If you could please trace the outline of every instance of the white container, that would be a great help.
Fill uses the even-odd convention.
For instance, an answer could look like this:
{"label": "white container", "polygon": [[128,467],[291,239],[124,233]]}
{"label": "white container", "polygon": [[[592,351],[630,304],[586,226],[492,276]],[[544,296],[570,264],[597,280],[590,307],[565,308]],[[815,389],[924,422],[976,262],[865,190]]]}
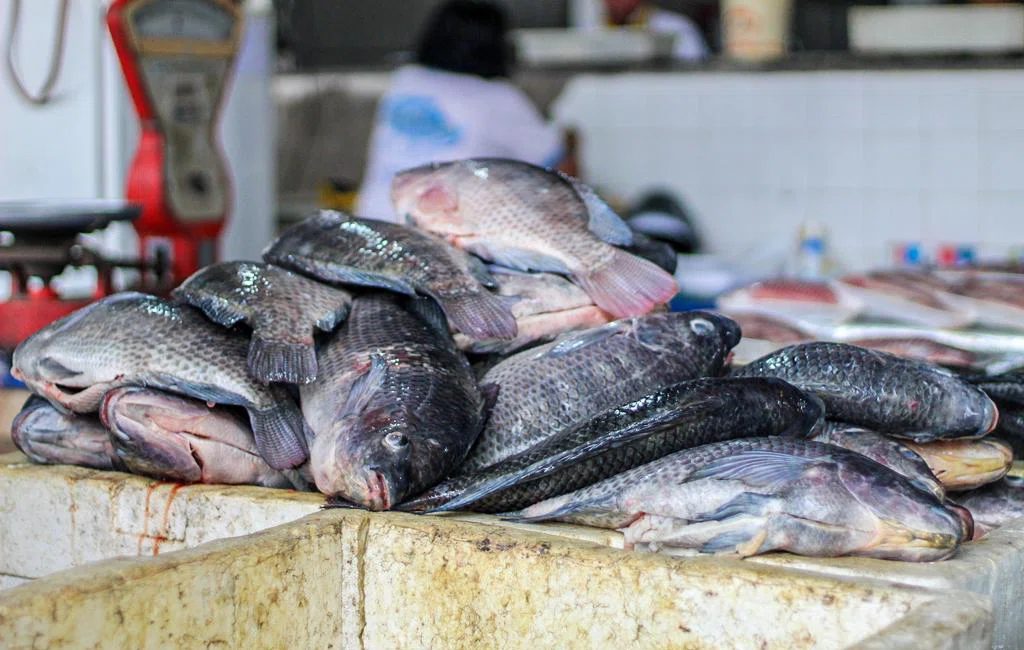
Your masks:
{"label": "white container", "polygon": [[724,30],[725,50],[730,57],[741,60],[756,61],[773,59],[783,56],[788,49],[792,11],[792,0],[722,0],[722,22]]}

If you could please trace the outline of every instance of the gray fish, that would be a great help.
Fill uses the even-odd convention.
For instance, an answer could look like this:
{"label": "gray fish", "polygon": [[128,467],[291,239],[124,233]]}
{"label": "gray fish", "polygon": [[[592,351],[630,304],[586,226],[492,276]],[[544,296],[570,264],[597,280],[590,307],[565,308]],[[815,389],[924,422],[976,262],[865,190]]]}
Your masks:
{"label": "gray fish", "polygon": [[303,411],[315,434],[311,450],[311,468],[317,487],[328,496],[337,496],[374,510],[387,510],[411,494],[418,494],[451,472],[463,459],[480,431],[484,405],[466,358],[456,349],[448,331],[428,324],[400,306],[396,297],[381,294],[357,297],[348,320],[317,353],[321,371],[317,380],[300,388]]}
{"label": "gray fish", "polygon": [[978,387],[998,403],[1007,402],[1024,407],[1024,371],[1014,371],[998,375],[990,376],[983,375],[967,377],[967,381]]}
{"label": "gray fish", "polygon": [[1024,407],[1010,402],[999,402],[1000,412],[999,423],[992,436],[1008,443],[1012,448],[1015,458],[1020,459],[1024,458]]}
{"label": "gray fish", "polygon": [[103,470],[125,470],[117,456],[108,431],[96,417],[85,415],[78,415],[59,411],[43,398],[32,395],[11,424],[11,435],[15,446],[34,462],[44,464],[67,464]]}
{"label": "gray fish", "polygon": [[239,405],[247,410],[261,455],[275,470],[296,467],[308,459],[302,416],[284,387],[263,385],[248,375],[246,364],[248,337],[217,326],[192,307],[137,293],[123,293],[100,300],[40,330],[20,345],[14,353],[14,375],[56,406],[80,413],[96,412],[105,393],[125,385],[148,386],[216,404]]}
{"label": "gray fish", "polygon": [[305,487],[307,483],[298,472],[287,470],[283,472],[270,468],[258,453],[252,432],[245,420],[227,407],[210,407],[204,403],[154,390],[135,387],[124,387],[113,390],[105,396],[100,411],[101,421],[111,432],[110,436],[119,459],[133,473],[163,480],[186,483],[255,485],[280,488]]}
{"label": "gray fish", "polygon": [[715,553],[736,553],[745,557],[778,549],[811,556],[855,555],[906,561],[930,561],[948,558],[970,534],[972,525],[966,513],[945,506],[933,495],[917,488],[902,476],[857,453],[831,445],[792,438],[768,437],[720,442],[678,452],[577,491],[538,503],[507,518],[519,521],[557,520],[623,530],[627,544],[692,548]]}
{"label": "gray fish", "polygon": [[610,207],[583,183],[554,171],[510,159],[482,158],[427,165],[398,173],[392,183],[392,196],[397,212],[426,230],[444,237],[454,245],[503,266],[526,271],[543,271],[568,275],[591,296],[596,304],[617,318],[638,316],[671,299],[679,290],[672,275],[652,263],[614,247],[634,244],[633,232]]}
{"label": "gray fish", "polygon": [[252,328],[253,334],[248,353],[248,367],[251,375],[264,382],[308,383],[316,378],[317,370],[314,342],[314,329],[329,333],[346,317],[353,297],[344,290],[323,284],[275,266],[250,262],[225,262],[206,267],[195,273],[173,291],[173,296],[201,309],[211,320],[227,328],[243,321]]}
{"label": "gray fish", "polygon": [[858,424],[882,433],[924,442],[942,438],[979,437],[991,432],[996,426],[998,414],[995,404],[982,392],[947,370],[880,352],[840,343],[814,342],[790,346],[772,353],[736,371],[734,376],[776,376],[817,395],[825,402],[826,418]]}
{"label": "gray fish", "polygon": [[941,500],[945,498],[945,487],[933,473],[927,462],[916,452],[903,443],[862,427],[840,422],[828,421],[812,439],[818,442],[828,443],[860,454],[898,473],[920,488],[933,494]]}
{"label": "gray fish", "polygon": [[430,508],[432,512],[466,509],[478,512],[500,512],[521,508],[546,498],[572,491],[674,452],[707,443],[756,435],[788,435],[805,436],[820,422],[824,410],[819,400],[778,379],[698,379],[662,388],[622,406],[614,408],[552,436],[531,448],[475,474],[460,476],[438,486],[401,508],[411,510]]}
{"label": "gray fish", "polygon": [[460,349],[477,354],[492,353],[509,354],[532,344],[547,342],[566,332],[600,326],[612,320],[611,316],[596,306],[585,292],[566,278],[550,273],[526,273],[492,266],[489,272],[496,283],[498,295],[507,300],[517,324],[518,335],[512,340],[495,339],[475,340],[462,334],[455,334],[455,341]]}
{"label": "gray fish", "polygon": [[1024,518],[1024,477],[1018,467],[1016,471],[1000,480],[970,491],[957,495],[957,502],[969,510],[975,521],[974,540],[980,539],[993,530],[1018,519]]}
{"label": "gray fish", "polygon": [[655,264],[670,274],[675,273],[678,262],[678,256],[675,249],[666,242],[650,238],[645,235],[633,230],[633,243],[622,248],[632,254],[645,259]]}
{"label": "gray fish", "polygon": [[478,441],[458,473],[468,474],[525,450],[558,431],[588,419],[607,409],[644,396],[664,385],[719,374],[730,349],[740,340],[740,329],[729,319],[712,313],[711,312],[662,313],[618,321],[598,328],[569,334],[551,343],[524,351],[510,357],[487,372],[480,385],[488,390],[497,390],[497,398]]}
{"label": "gray fish", "polygon": [[474,338],[512,339],[517,333],[515,320],[507,305],[502,300],[488,292],[475,277],[468,257],[429,235],[403,225],[352,217],[339,212],[324,210],[287,229],[262,254],[266,261],[313,277],[326,282],[375,287],[411,296],[423,294],[437,301],[456,330]]}

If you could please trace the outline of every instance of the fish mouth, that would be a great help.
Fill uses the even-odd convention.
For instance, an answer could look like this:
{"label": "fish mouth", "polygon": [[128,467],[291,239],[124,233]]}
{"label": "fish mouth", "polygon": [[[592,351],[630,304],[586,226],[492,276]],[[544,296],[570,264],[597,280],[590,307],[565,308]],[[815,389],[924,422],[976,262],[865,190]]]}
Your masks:
{"label": "fish mouth", "polygon": [[967,455],[947,455],[940,453],[929,453],[928,447],[920,448],[915,445],[907,445],[922,456],[940,482],[948,489],[968,489],[1000,479],[1010,471],[1013,461],[1013,452],[1009,445],[997,440],[983,440],[971,444],[984,446],[993,453]]}
{"label": "fish mouth", "polygon": [[[890,519],[880,519],[881,529],[876,536],[865,548],[874,555],[897,559],[914,555],[916,551],[932,551],[926,555],[931,559],[942,559],[954,553],[962,539],[968,539],[956,534],[925,531],[913,529],[898,521]],[[967,526],[967,522],[960,512],[951,512],[943,507],[945,514],[957,516],[958,521],[958,532],[962,534]]]}
{"label": "fish mouth", "polygon": [[367,487],[366,500],[365,504],[370,510],[377,511],[389,510],[393,504],[391,500],[391,491],[388,483],[384,475],[375,469],[368,469],[366,487]]}
{"label": "fish mouth", "polygon": [[974,539],[974,537],[977,527],[972,514],[968,509],[951,501],[946,500],[944,506],[958,516],[961,524],[961,531],[962,535],[961,539],[965,541]]}
{"label": "fish mouth", "polygon": [[201,481],[204,473],[203,461],[184,435],[177,435],[152,417],[145,405],[128,402],[121,406],[121,400],[145,393],[145,389],[133,387],[112,391],[104,396],[100,410],[101,421],[112,432],[112,440],[119,457],[129,469],[138,473],[163,479],[191,483]]}
{"label": "fish mouth", "polygon": [[985,408],[988,418],[986,423],[978,433],[978,437],[986,435],[996,429],[998,425],[999,415],[999,411],[997,406],[994,401],[987,397],[987,402]]}

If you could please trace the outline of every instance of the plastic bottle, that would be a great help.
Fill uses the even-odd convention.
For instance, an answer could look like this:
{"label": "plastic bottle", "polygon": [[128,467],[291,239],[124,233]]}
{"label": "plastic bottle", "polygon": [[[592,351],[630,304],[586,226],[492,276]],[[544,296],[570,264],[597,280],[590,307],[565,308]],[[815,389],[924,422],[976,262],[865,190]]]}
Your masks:
{"label": "plastic bottle", "polygon": [[801,227],[794,271],[797,277],[807,280],[820,280],[824,278],[827,271],[827,254],[826,231],[822,224],[813,221],[804,223]]}

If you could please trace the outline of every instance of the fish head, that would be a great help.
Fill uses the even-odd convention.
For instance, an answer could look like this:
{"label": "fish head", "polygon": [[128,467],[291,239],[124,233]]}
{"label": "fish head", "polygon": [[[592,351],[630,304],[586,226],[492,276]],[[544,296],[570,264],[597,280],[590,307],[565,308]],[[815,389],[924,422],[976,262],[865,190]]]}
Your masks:
{"label": "fish head", "polygon": [[409,222],[433,232],[444,233],[455,227],[461,218],[459,214],[459,174],[461,167],[451,163],[431,163],[399,172],[392,178],[391,197],[396,213]]}
{"label": "fish head", "polygon": [[932,377],[928,380],[932,387],[931,394],[935,397],[924,404],[915,400],[907,406],[913,411],[924,406],[933,410],[934,415],[947,424],[948,430],[959,432],[957,437],[970,438],[979,438],[993,431],[998,423],[999,412],[995,402],[979,389],[973,386],[965,386],[961,379],[945,369],[931,366]]}
{"label": "fish head", "polygon": [[941,500],[945,499],[945,488],[923,457],[903,441],[897,441],[870,430],[855,426],[830,424],[828,438],[822,439],[823,442],[830,442],[863,455],[899,473]]}
{"label": "fish head", "polygon": [[651,314],[643,318],[633,319],[633,333],[637,340],[652,349],[669,345],[676,346],[682,340],[700,350],[707,350],[723,362],[731,349],[739,342],[741,335],[739,327],[732,319],[716,313],[704,311],[691,311],[687,312],[671,312]]}
{"label": "fish head", "polygon": [[11,425],[11,436],[16,447],[35,462],[68,464],[105,469],[112,468],[112,450],[107,431],[93,418],[75,416],[60,412],[44,399],[33,395],[14,419]]}
{"label": "fish head", "polygon": [[943,559],[953,554],[961,542],[968,539],[966,522],[962,514],[949,508],[923,485],[915,484],[915,479],[908,479],[859,454],[843,454],[838,473],[841,485],[859,504],[873,515],[876,523],[873,537],[862,547],[857,550],[857,554],[880,558],[913,561],[927,561]]}
{"label": "fish head", "polygon": [[969,489],[998,480],[1009,471],[1013,463],[1013,450],[1007,443],[992,437],[979,440],[943,440],[918,444],[910,442],[904,444],[923,458],[934,474],[943,484],[952,489]]}

